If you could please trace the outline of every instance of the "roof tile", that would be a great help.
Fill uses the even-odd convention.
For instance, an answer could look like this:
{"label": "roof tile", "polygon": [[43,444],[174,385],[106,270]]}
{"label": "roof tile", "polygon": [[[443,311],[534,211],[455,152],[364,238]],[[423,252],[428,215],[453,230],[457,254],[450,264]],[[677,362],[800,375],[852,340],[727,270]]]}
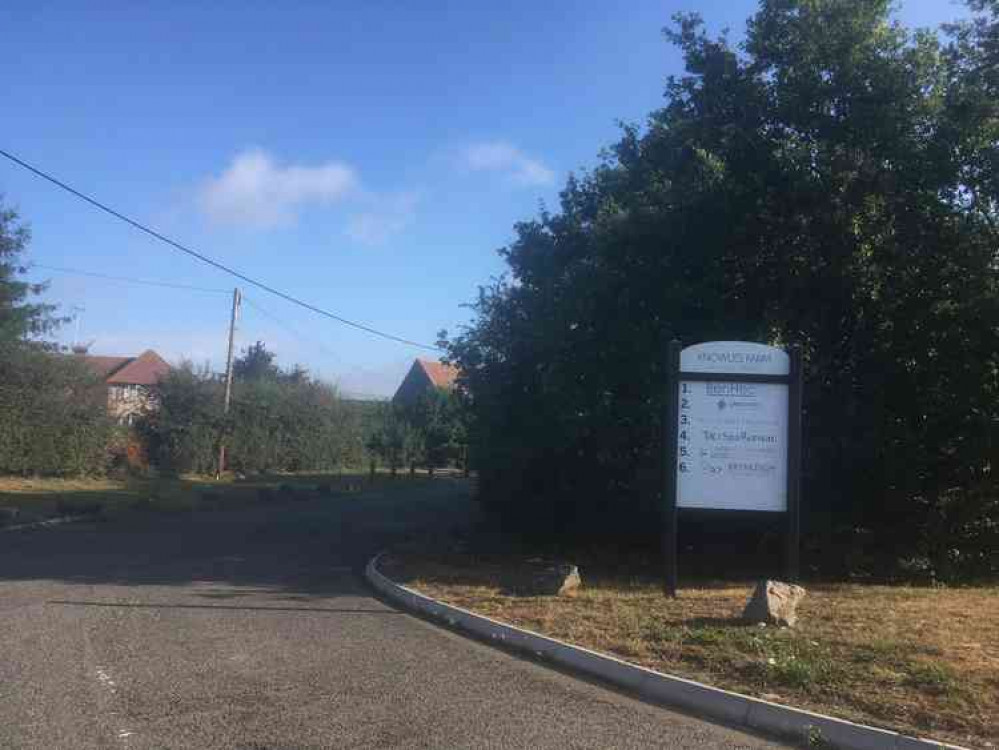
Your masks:
{"label": "roof tile", "polygon": [[155,352],[151,350],[147,350],[111,375],[106,381],[110,384],[133,384],[150,386],[155,384],[171,370],[171,366]]}
{"label": "roof tile", "polygon": [[432,382],[436,387],[441,388],[449,389],[453,387],[459,371],[456,367],[436,361],[417,359],[418,362]]}
{"label": "roof tile", "polygon": [[128,357],[106,356],[78,355],[79,358],[90,371],[101,380],[105,380],[117,371],[135,359]]}

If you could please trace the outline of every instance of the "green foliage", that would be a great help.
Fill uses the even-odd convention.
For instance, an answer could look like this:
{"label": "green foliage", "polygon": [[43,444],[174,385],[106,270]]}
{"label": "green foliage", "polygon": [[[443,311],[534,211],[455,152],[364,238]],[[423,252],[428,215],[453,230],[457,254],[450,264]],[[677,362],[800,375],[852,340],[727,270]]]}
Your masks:
{"label": "green foliage", "polygon": [[281,374],[280,368],[274,363],[276,355],[268,350],[263,342],[258,341],[249,347],[243,349],[243,354],[233,360],[233,374],[235,379],[246,381],[272,379],[277,379]]}
{"label": "green foliage", "polygon": [[0,196],[0,355],[10,346],[22,343],[28,339],[42,336],[52,331],[62,320],[53,316],[54,306],[27,302],[30,297],[44,291],[45,284],[33,284],[20,280],[19,276],[27,270],[21,258],[30,239],[30,229],[20,221],[17,212],[4,206],[2,194]]}
{"label": "green foliage", "polygon": [[463,448],[467,440],[465,421],[466,413],[457,394],[448,390],[436,388],[427,391],[413,404],[396,407],[418,437],[419,444],[419,459],[429,467],[438,467],[459,462],[462,458]]}
{"label": "green foliage", "polygon": [[367,445],[369,452],[395,473],[401,467],[422,465],[432,469],[449,465],[462,465],[466,458],[468,412],[457,393],[436,387],[424,393],[413,403],[387,403],[380,405],[375,422],[370,430]]}
{"label": "green foliage", "polygon": [[935,662],[913,662],[909,667],[906,682],[918,690],[931,694],[945,694],[954,691],[958,685],[958,681],[952,669],[943,663]]}
{"label": "green foliage", "polygon": [[175,368],[159,383],[159,407],[144,416],[137,428],[146,436],[151,460],[161,468],[178,473],[189,472],[206,474],[214,471],[216,466],[218,443],[222,428],[223,385],[213,377],[207,369],[196,371],[190,363],[184,363],[181,367]]}
{"label": "green foliage", "polygon": [[31,297],[42,292],[46,285],[28,283],[19,278],[27,269],[21,260],[31,236],[28,227],[20,222],[16,212],[4,206],[0,199],[0,473],[31,475],[70,475],[103,473],[108,463],[107,449],[110,427],[106,414],[106,393],[103,386],[77,361],[70,357],[51,353],[54,347],[39,340],[63,321],[54,315],[55,306],[29,302]]}
{"label": "green foliage", "polygon": [[[668,80],[666,106],[650,116],[647,128],[628,127],[594,172],[570,179],[561,195],[561,210],[517,225],[517,240],[502,252],[512,275],[480,290],[474,324],[448,345],[474,413],[471,438],[484,503],[510,520],[562,529],[575,522],[609,532],[655,528],[665,352],[668,340],[740,339],[802,345],[806,361],[804,489],[807,531],[815,535],[860,528],[873,532],[881,562],[916,553],[926,555],[939,576],[995,573],[996,515],[992,438],[999,400],[999,280],[996,273],[999,117],[995,3],[978,3],[991,14],[949,30],[949,42],[927,32],[910,33],[889,19],[889,0],[764,0],[749,23],[743,48],[706,36],[697,17],[681,15],[666,35],[684,51],[688,75]],[[835,567],[835,549],[826,547],[822,565]]]}
{"label": "green foliage", "polygon": [[228,441],[231,467],[245,471],[325,471],[362,463],[362,443],[357,412],[346,405],[331,386],[320,381],[306,380],[253,381],[241,384],[234,396],[231,426]]}
{"label": "green foliage", "polygon": [[423,435],[407,418],[403,410],[394,404],[390,402],[379,405],[378,415],[368,438],[367,445],[368,451],[395,474],[399,469],[422,463],[425,454]]}
{"label": "green foliage", "polygon": [[219,438],[225,432],[228,468],[244,472],[325,471],[362,464],[364,441],[361,431],[363,414],[361,407],[343,401],[332,386],[310,378],[299,368],[285,373],[272,364],[273,356],[259,343],[250,351],[264,352],[268,357],[253,356],[267,367],[244,370],[244,377],[234,383],[229,417],[222,420],[223,384],[208,371],[196,371],[189,365],[177,368],[160,384],[160,408],[147,417],[142,427],[150,444],[152,458],[161,466],[177,472],[211,473],[215,470]]}
{"label": "green foliage", "polygon": [[112,426],[106,412],[106,392],[104,386],[73,357],[51,353],[29,345],[4,348],[0,363],[0,474],[39,475],[61,476],[104,473],[109,457],[107,452]]}

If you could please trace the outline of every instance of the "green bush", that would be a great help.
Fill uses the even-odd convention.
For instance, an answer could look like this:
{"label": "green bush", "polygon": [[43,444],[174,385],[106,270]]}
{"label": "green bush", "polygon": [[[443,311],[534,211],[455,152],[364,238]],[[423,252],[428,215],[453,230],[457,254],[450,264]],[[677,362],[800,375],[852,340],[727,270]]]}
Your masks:
{"label": "green bush", "polygon": [[107,397],[104,385],[72,357],[49,352],[27,345],[4,347],[0,357],[0,474],[69,476],[105,473],[109,460],[108,447],[113,427],[107,416]]}
{"label": "green bush", "polygon": [[333,386],[314,380],[263,379],[242,384],[234,396],[228,441],[231,467],[245,471],[327,471],[363,462],[362,443],[356,411],[342,401]]}
{"label": "green bush", "polygon": [[371,456],[395,473],[401,468],[420,465],[430,469],[447,466],[461,465],[466,459],[467,431],[467,409],[457,393],[443,389],[431,389],[411,403],[380,403],[372,421],[368,425],[366,446]]}
{"label": "green bush", "polygon": [[162,468],[176,472],[210,473],[215,471],[220,435],[225,435],[227,469],[244,472],[279,472],[328,471],[362,464],[364,453],[360,410],[340,398],[334,387],[303,375],[301,371],[236,381],[233,385],[230,414],[223,420],[223,384],[206,371],[198,372],[188,365],[175,369],[160,385],[160,407],[143,421],[141,428],[148,442],[151,458]]}
{"label": "green bush", "polygon": [[219,438],[222,426],[222,386],[207,370],[197,371],[188,364],[172,370],[159,384],[159,407],[139,421],[138,430],[145,436],[151,461],[162,470],[177,473],[189,472],[206,474],[215,471]]}

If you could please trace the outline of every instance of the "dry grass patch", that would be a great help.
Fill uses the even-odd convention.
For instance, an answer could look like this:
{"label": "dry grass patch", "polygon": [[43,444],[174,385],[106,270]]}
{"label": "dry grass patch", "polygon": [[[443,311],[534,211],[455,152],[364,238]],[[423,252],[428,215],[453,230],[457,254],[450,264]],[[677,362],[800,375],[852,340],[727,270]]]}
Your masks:
{"label": "dry grass patch", "polygon": [[800,608],[801,620],[795,630],[739,624],[738,619],[752,586],[719,584],[683,589],[678,600],[665,599],[656,581],[646,578],[582,572],[585,588],[567,597],[526,597],[513,595],[511,581],[524,573],[524,565],[499,558],[454,554],[432,555],[405,552],[388,561],[386,573],[434,597],[518,626],[624,658],[637,664],[740,692],[861,722],[978,747],[999,745],[999,587],[921,588],[841,584],[811,586]]}

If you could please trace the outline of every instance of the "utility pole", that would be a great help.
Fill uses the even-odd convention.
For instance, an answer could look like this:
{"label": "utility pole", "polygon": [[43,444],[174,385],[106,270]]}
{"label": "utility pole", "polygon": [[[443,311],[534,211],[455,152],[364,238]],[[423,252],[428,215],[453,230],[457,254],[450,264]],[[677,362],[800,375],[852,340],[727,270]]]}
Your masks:
{"label": "utility pole", "polygon": [[234,288],[228,339],[227,358],[225,381],[223,416],[223,427],[219,442],[219,452],[216,479],[220,479],[225,466],[225,421],[228,415],[230,407],[233,372],[234,337],[241,300],[241,294],[239,288]]}

